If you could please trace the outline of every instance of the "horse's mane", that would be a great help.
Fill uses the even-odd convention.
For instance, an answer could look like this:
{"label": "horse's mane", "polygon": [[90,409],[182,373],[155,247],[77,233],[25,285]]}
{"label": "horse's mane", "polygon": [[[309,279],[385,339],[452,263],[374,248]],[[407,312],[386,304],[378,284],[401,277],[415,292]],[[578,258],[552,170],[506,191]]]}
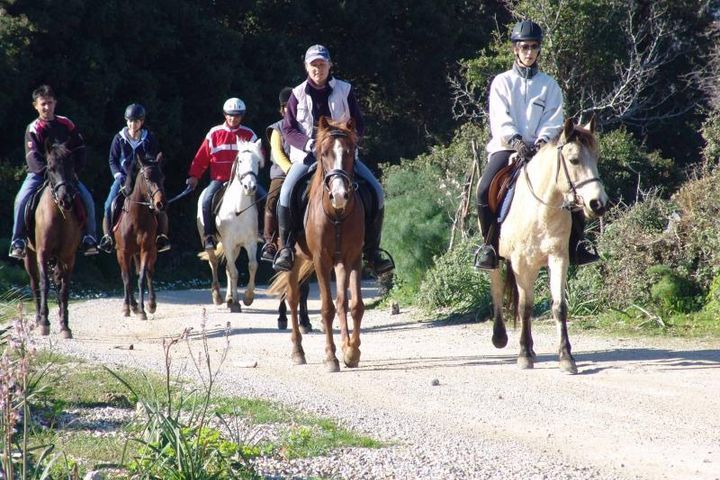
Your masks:
{"label": "horse's mane", "polygon": [[60,161],[64,161],[71,153],[70,149],[68,149],[66,145],[62,143],[51,143],[46,146],[46,159],[48,164],[54,164]]}
{"label": "horse's mane", "polygon": [[[589,130],[579,125],[574,125],[573,131],[569,139],[566,139],[566,142],[578,141],[582,145],[593,151],[597,151],[598,145],[597,140],[594,134]],[[549,142],[554,145],[557,146],[563,133],[562,129],[559,134]]]}

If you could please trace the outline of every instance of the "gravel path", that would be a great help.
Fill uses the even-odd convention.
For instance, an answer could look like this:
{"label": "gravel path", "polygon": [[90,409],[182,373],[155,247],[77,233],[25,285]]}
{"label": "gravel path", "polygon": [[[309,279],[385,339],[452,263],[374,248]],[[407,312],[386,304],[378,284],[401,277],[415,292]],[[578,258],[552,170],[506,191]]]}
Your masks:
{"label": "gravel path", "polygon": [[[210,304],[210,292],[198,290],[159,292],[158,311],[147,321],[121,317],[118,297],[73,303],[70,318],[75,340],[62,340],[56,337],[54,324],[48,341],[59,351],[102,363],[160,370],[163,364],[162,339],[191,327],[196,334],[202,329],[204,309],[211,350],[219,355],[226,342],[223,333],[228,325],[230,355],[221,371],[219,387],[228,394],[269,399],[335,419],[347,427],[388,443],[389,447],[380,449],[340,449],[329,456],[291,461],[261,459],[256,466],[268,478],[407,479],[720,479],[720,357],[717,341],[610,338],[591,337],[569,329],[580,374],[568,377],[557,369],[555,326],[550,322],[535,322],[535,349],[540,359],[532,371],[520,371],[515,365],[518,332],[511,330],[509,346],[502,351],[492,348],[490,323],[450,325],[416,321],[411,310],[395,315],[380,309],[367,311],[363,323],[361,367],[330,375],[323,370],[324,335],[316,331],[303,337],[308,365],[291,366],[289,333],[276,330],[276,300],[266,297],[261,288],[253,305],[236,314]],[[189,369],[186,349],[178,347],[173,353],[174,365]],[[319,325],[317,292],[309,302],[314,327]],[[363,296],[372,298],[375,289],[367,287]]]}

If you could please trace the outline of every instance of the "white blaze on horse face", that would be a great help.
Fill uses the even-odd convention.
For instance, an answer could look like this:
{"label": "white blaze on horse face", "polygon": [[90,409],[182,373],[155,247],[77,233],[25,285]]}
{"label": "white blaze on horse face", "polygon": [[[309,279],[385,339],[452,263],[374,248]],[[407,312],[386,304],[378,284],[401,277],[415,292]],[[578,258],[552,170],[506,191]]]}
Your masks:
{"label": "white blaze on horse face", "polygon": [[[341,177],[337,176],[331,180],[330,185],[331,203],[335,209],[342,209],[346,206],[348,198],[348,194],[345,181]],[[333,146],[334,162],[333,168],[336,170],[343,170],[343,159],[344,149],[340,140],[336,139]]]}
{"label": "white blaze on horse face", "polygon": [[[585,215],[590,218],[602,215],[605,211],[608,200],[608,198],[598,172],[597,163],[598,159],[596,153],[590,151],[587,147],[581,147],[574,144],[568,147],[575,147],[568,153],[567,162],[573,182],[577,187],[577,194],[581,202]],[[580,161],[574,164],[569,160],[575,158]],[[597,179],[597,181],[592,181],[584,182],[593,179]]]}
{"label": "white blaze on horse face", "polygon": [[[243,194],[248,195],[254,195],[257,187],[255,175],[247,174],[249,172],[257,173],[257,161],[253,156],[247,157],[239,162],[236,174],[239,178],[243,189]],[[242,154],[247,155],[252,152],[240,152],[239,155]]]}

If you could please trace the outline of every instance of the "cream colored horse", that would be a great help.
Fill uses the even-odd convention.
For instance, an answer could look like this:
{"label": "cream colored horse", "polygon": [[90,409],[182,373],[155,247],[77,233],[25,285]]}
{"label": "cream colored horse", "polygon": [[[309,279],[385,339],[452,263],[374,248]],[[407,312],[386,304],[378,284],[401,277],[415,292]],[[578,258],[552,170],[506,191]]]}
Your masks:
{"label": "cream colored horse", "polygon": [[[595,123],[593,119],[583,127],[577,126],[568,118],[558,142],[545,145],[524,168],[518,179],[511,208],[502,226],[499,242],[499,255],[507,260],[506,284],[513,288],[513,304],[516,322],[521,321],[520,351],[517,361],[519,367],[525,369],[533,368],[535,355],[531,330],[534,285],[541,267],[548,266],[552,299],[552,312],[558,329],[560,369],[569,373],[577,373],[567,330],[567,306],[565,298],[566,278],[569,261],[569,240],[571,228],[571,209],[581,208],[587,217],[602,216],[605,212],[608,199],[597,169],[598,155],[597,144],[594,137]],[[506,347],[508,339],[502,315],[503,284],[499,268],[490,273],[494,312],[493,343],[497,348]]]}

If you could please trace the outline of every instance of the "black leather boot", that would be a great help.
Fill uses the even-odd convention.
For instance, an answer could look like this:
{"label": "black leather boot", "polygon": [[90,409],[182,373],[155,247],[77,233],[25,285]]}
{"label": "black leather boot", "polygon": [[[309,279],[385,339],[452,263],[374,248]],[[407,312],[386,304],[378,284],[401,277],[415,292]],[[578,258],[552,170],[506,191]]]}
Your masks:
{"label": "black leather boot", "polygon": [[384,257],[381,252],[380,246],[382,229],[384,218],[384,209],[380,209],[374,219],[366,224],[365,240],[363,251],[363,256],[369,269],[373,271],[376,276],[384,274],[394,270],[395,266],[393,260]]}
{"label": "black leather boot", "polygon": [[261,255],[261,260],[271,262],[273,262],[277,252],[277,248],[275,242],[275,237],[277,229],[277,220],[274,212],[266,209],[264,215],[264,221],[263,236],[265,243],[262,248]]}
{"label": "black leather boot", "polygon": [[273,269],[280,272],[285,271],[291,271],[294,261],[294,241],[290,226],[290,212],[288,207],[284,207],[278,204],[277,211],[279,237],[281,244],[281,248],[275,257],[273,264]]}
{"label": "black leather boot", "polygon": [[114,247],[114,243],[113,238],[111,232],[111,221],[108,215],[104,215],[103,218],[102,228],[104,234],[99,243],[98,248],[104,252],[108,253],[112,253]]}
{"label": "black leather boot", "polygon": [[168,251],[172,248],[168,236],[168,220],[167,213],[164,211],[157,213],[156,217],[158,222],[158,233],[156,238],[156,242],[157,248],[158,253]]}
{"label": "black leather boot", "polygon": [[572,214],[572,222],[571,233],[569,243],[569,256],[571,264],[581,266],[597,262],[600,258],[595,248],[584,236],[585,222],[585,218],[582,211],[574,211]]}
{"label": "black leather boot", "polygon": [[492,213],[488,205],[484,204],[478,204],[478,217],[481,228],[481,232],[485,240],[484,244],[479,246],[475,252],[474,263],[475,269],[492,270],[498,268],[498,257],[495,245],[497,244],[497,236],[498,225],[494,222]]}

